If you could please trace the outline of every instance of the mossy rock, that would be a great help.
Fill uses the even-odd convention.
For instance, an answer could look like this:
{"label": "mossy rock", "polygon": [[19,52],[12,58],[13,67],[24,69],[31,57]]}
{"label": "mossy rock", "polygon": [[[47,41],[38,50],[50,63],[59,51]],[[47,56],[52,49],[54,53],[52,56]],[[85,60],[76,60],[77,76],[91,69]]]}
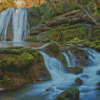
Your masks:
{"label": "mossy rock", "polygon": [[13,90],[18,89],[18,86],[16,85],[14,80],[0,80],[0,84],[4,89],[9,90]]}
{"label": "mossy rock", "polygon": [[83,84],[82,83],[82,80],[81,79],[77,77],[75,80],[75,82],[79,85]]}
{"label": "mossy rock", "polygon": [[94,49],[95,49],[96,45],[94,44],[95,45],[92,44],[88,47]]}
{"label": "mossy rock", "polygon": [[65,97],[59,96],[58,95],[57,100],[71,100]]}
{"label": "mossy rock", "polygon": [[74,67],[67,67],[67,71],[70,73],[79,74],[83,72],[83,68],[79,67],[80,66],[76,66]]}
{"label": "mossy rock", "polygon": [[89,47],[91,44],[91,42],[87,41],[86,42],[85,41],[83,45],[85,46],[83,47]]}
{"label": "mossy rock", "polygon": [[59,46],[55,43],[52,43],[46,47],[45,46],[45,50],[48,51],[46,52],[52,55],[58,55],[60,52],[61,54]]}
{"label": "mossy rock", "polygon": [[57,96],[57,100],[60,100],[61,97],[61,100],[63,100],[64,97],[64,100],[67,100],[65,99],[70,100],[79,100],[79,90],[77,88],[71,87],[73,88],[70,88],[66,90],[59,95]]}
{"label": "mossy rock", "polygon": [[61,52],[59,47],[57,43],[52,43],[46,47],[45,46],[45,50],[50,56],[55,57],[58,59],[62,62],[65,67],[67,64],[66,60],[64,56]]}
{"label": "mossy rock", "polygon": [[95,50],[99,52],[100,52],[100,45],[99,45],[95,47]]}
{"label": "mossy rock", "polygon": [[41,40],[37,39],[37,37],[36,36],[32,36],[28,38],[27,37],[26,41],[35,42],[39,42]]}
{"label": "mossy rock", "polygon": [[43,57],[37,50],[31,49],[3,49],[0,57],[0,87],[5,89],[8,90],[13,90],[18,89],[25,84],[32,83],[40,82],[43,81],[51,80],[51,76],[49,72],[45,66]]}

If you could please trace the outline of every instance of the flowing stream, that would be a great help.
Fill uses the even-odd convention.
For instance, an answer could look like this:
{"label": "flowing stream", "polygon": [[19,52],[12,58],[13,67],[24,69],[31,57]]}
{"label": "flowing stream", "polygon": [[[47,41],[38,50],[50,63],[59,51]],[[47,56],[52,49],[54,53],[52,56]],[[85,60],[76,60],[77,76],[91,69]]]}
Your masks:
{"label": "flowing stream", "polygon": [[[57,59],[53,57],[50,57],[49,55],[42,51],[38,51],[43,55],[44,59],[45,65],[49,71],[51,75],[52,79],[52,80],[49,81],[36,84],[31,84],[27,86],[27,87],[22,90],[14,92],[6,93],[1,93],[0,96],[0,100],[56,100],[57,95],[58,95],[62,92],[68,88],[73,87],[77,87],[79,89],[80,93],[80,99],[83,100],[100,100],[100,92],[98,88],[97,83],[100,82],[100,75],[98,75],[96,74],[99,69],[100,71],[100,60],[99,62],[100,57],[100,53],[96,52],[95,50],[87,49],[85,50],[88,51],[89,55],[89,59],[94,62],[93,63],[92,66],[87,66],[83,67],[83,73],[81,74],[76,75],[76,74],[69,73],[65,71],[63,66],[61,62]],[[67,66],[71,67],[71,60],[69,60],[69,56],[66,53],[62,52],[62,53],[65,57],[68,64]],[[75,85],[75,80],[77,77],[81,78],[83,82],[83,84],[81,85]],[[50,91],[46,91],[46,89],[50,89]]]}

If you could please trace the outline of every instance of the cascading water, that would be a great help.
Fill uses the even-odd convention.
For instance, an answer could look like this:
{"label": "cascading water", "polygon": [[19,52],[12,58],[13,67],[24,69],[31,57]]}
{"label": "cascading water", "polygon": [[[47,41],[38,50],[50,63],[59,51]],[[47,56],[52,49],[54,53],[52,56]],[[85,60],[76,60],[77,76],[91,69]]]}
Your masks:
{"label": "cascading water", "polygon": [[[98,89],[96,88],[98,88],[97,83],[100,82],[100,75],[98,75],[96,74],[99,69],[100,71],[100,63],[99,59],[100,57],[100,53],[97,52],[93,50],[87,49],[86,50],[88,53],[89,51],[89,57],[90,55],[89,59],[93,61],[94,64],[91,66],[87,66],[83,67],[83,72],[82,74],[78,74],[78,75],[65,72],[63,67],[60,61],[57,59],[53,57],[51,57],[42,51],[39,52],[43,55],[44,59],[45,65],[50,73],[52,77],[52,80],[50,81],[40,83],[32,85],[31,88],[31,90],[23,93],[23,94],[18,95],[18,97],[15,97],[16,100],[26,100],[24,99],[31,100],[57,100],[54,98],[56,98],[58,94],[59,94],[68,88],[73,87],[73,86],[78,88],[80,92],[80,99],[83,100],[100,100],[100,93]],[[83,82],[83,84],[81,85],[75,85],[75,80],[77,77],[81,78]],[[49,88],[50,88],[50,91],[44,91]],[[62,54],[65,56],[66,54],[63,52]],[[10,96],[8,97],[6,98],[8,99],[12,97]],[[69,60],[70,59],[66,59],[68,63]],[[69,64],[70,66],[70,61]],[[13,97],[14,98],[14,94]]]}
{"label": "cascading water", "polygon": [[69,58],[66,53],[62,52],[62,53],[65,57],[67,62],[67,67],[71,67],[70,59]]}
{"label": "cascading water", "polygon": [[1,41],[5,41],[7,40],[7,36],[11,35],[10,36],[10,38],[13,37],[11,38],[13,39],[9,39],[15,42],[20,42],[25,40],[29,35],[29,25],[27,19],[27,9],[25,8],[10,8],[0,13],[0,33]]}

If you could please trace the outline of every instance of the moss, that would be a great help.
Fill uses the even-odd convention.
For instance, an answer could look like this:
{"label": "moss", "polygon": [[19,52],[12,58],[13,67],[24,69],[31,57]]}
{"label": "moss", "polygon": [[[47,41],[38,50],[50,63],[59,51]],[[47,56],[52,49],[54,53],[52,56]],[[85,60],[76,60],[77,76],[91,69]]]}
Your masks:
{"label": "moss", "polygon": [[85,47],[89,47],[91,44],[91,42],[87,41],[83,44]]}
{"label": "moss", "polygon": [[94,44],[95,45],[92,44],[88,47],[94,49],[95,49],[96,45]]}
{"label": "moss", "polygon": [[73,67],[67,67],[67,71],[71,73],[78,74],[82,73],[83,72],[83,68],[79,67],[80,66],[77,66]]}
{"label": "moss", "polygon": [[75,82],[79,85],[83,84],[82,83],[82,80],[81,79],[77,77],[75,80]]}
{"label": "moss", "polygon": [[31,36],[31,37],[26,39],[26,41],[35,42],[39,42],[40,40],[36,38],[38,37],[34,36]]}
{"label": "moss", "polygon": [[95,50],[99,52],[100,52],[100,45],[99,45],[95,47]]}
{"label": "moss", "polygon": [[67,64],[65,58],[62,54],[58,45],[58,44],[55,43],[51,43],[51,44],[46,47],[45,46],[45,51],[51,56],[58,58],[63,64],[65,67]]}
{"label": "moss", "polygon": [[65,59],[64,55],[60,54],[56,57],[59,59],[60,59],[60,60],[64,65],[65,67],[67,64],[67,63]]}
{"label": "moss", "polygon": [[77,24],[75,25],[71,25],[66,27],[58,28],[50,30],[47,34],[48,39],[59,42],[68,41],[73,39],[74,40],[76,36],[78,40],[87,39],[89,39],[88,35],[86,35],[87,31],[87,29],[85,25],[83,24]]}
{"label": "moss", "polygon": [[[4,49],[3,48],[2,53],[0,57],[0,87],[2,87],[8,90],[11,90],[18,89],[24,84],[33,83],[49,80],[51,79],[50,73],[49,73],[44,64],[44,60],[43,57],[37,50],[31,49]],[[16,54],[17,51],[21,53],[20,54]],[[14,54],[11,53],[15,52],[14,53]],[[4,53],[6,52],[7,54]],[[10,51],[11,50],[13,51]],[[40,80],[41,79],[43,80]]]}
{"label": "moss", "polygon": [[54,55],[58,55],[60,53],[60,49],[58,45],[56,43],[52,43],[45,48],[47,52]]}
{"label": "moss", "polygon": [[[70,88],[66,90],[60,94],[59,94],[57,98],[60,98],[56,100],[63,100],[64,97],[64,100],[68,99],[67,100],[79,100],[79,90],[77,88],[74,88],[74,87]],[[61,99],[60,99],[61,98]]]}
{"label": "moss", "polygon": [[13,90],[18,89],[18,86],[16,85],[14,80],[0,80],[0,85],[4,88],[6,88],[6,90]]}
{"label": "moss", "polygon": [[65,97],[59,96],[58,95],[57,100],[71,100]]}
{"label": "moss", "polygon": [[75,41],[79,41],[81,40],[77,37],[76,37],[72,40]]}

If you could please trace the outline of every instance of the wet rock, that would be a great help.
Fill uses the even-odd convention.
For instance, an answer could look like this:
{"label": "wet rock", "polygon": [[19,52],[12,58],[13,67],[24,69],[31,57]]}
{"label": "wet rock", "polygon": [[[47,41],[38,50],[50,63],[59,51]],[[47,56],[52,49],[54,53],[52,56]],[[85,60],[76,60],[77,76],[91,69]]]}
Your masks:
{"label": "wet rock", "polygon": [[82,83],[82,80],[81,79],[77,77],[75,80],[75,82],[79,85],[83,84]]}
{"label": "wet rock", "polygon": [[53,88],[49,88],[44,91],[53,91]]}
{"label": "wet rock", "polygon": [[89,76],[87,75],[81,75],[81,77],[85,78],[89,78]]}
{"label": "wet rock", "polygon": [[99,45],[95,47],[95,50],[99,52],[100,52],[100,45]]}
{"label": "wet rock", "polygon": [[66,90],[59,95],[57,96],[57,100],[79,100],[79,90],[76,88],[70,88]]}
{"label": "wet rock", "polygon": [[66,60],[62,53],[61,52],[61,51],[58,44],[54,42],[51,43],[51,44],[45,47],[45,50],[50,56],[58,58],[62,63],[65,67],[67,65]]}
{"label": "wet rock", "polygon": [[97,84],[100,88],[100,82],[99,82]]}
{"label": "wet rock", "polygon": [[82,67],[87,66],[91,64],[88,58],[88,52],[87,52],[83,49],[77,47],[79,46],[76,45],[74,45],[69,48],[71,52],[72,52],[76,59],[78,59],[78,64],[79,62],[78,66],[84,66]]}
{"label": "wet rock", "polygon": [[67,67],[67,71],[70,73],[79,74],[83,72],[83,68],[82,68],[78,66],[74,67]]}
{"label": "wet rock", "polygon": [[98,70],[96,74],[99,75],[100,75],[100,70]]}

